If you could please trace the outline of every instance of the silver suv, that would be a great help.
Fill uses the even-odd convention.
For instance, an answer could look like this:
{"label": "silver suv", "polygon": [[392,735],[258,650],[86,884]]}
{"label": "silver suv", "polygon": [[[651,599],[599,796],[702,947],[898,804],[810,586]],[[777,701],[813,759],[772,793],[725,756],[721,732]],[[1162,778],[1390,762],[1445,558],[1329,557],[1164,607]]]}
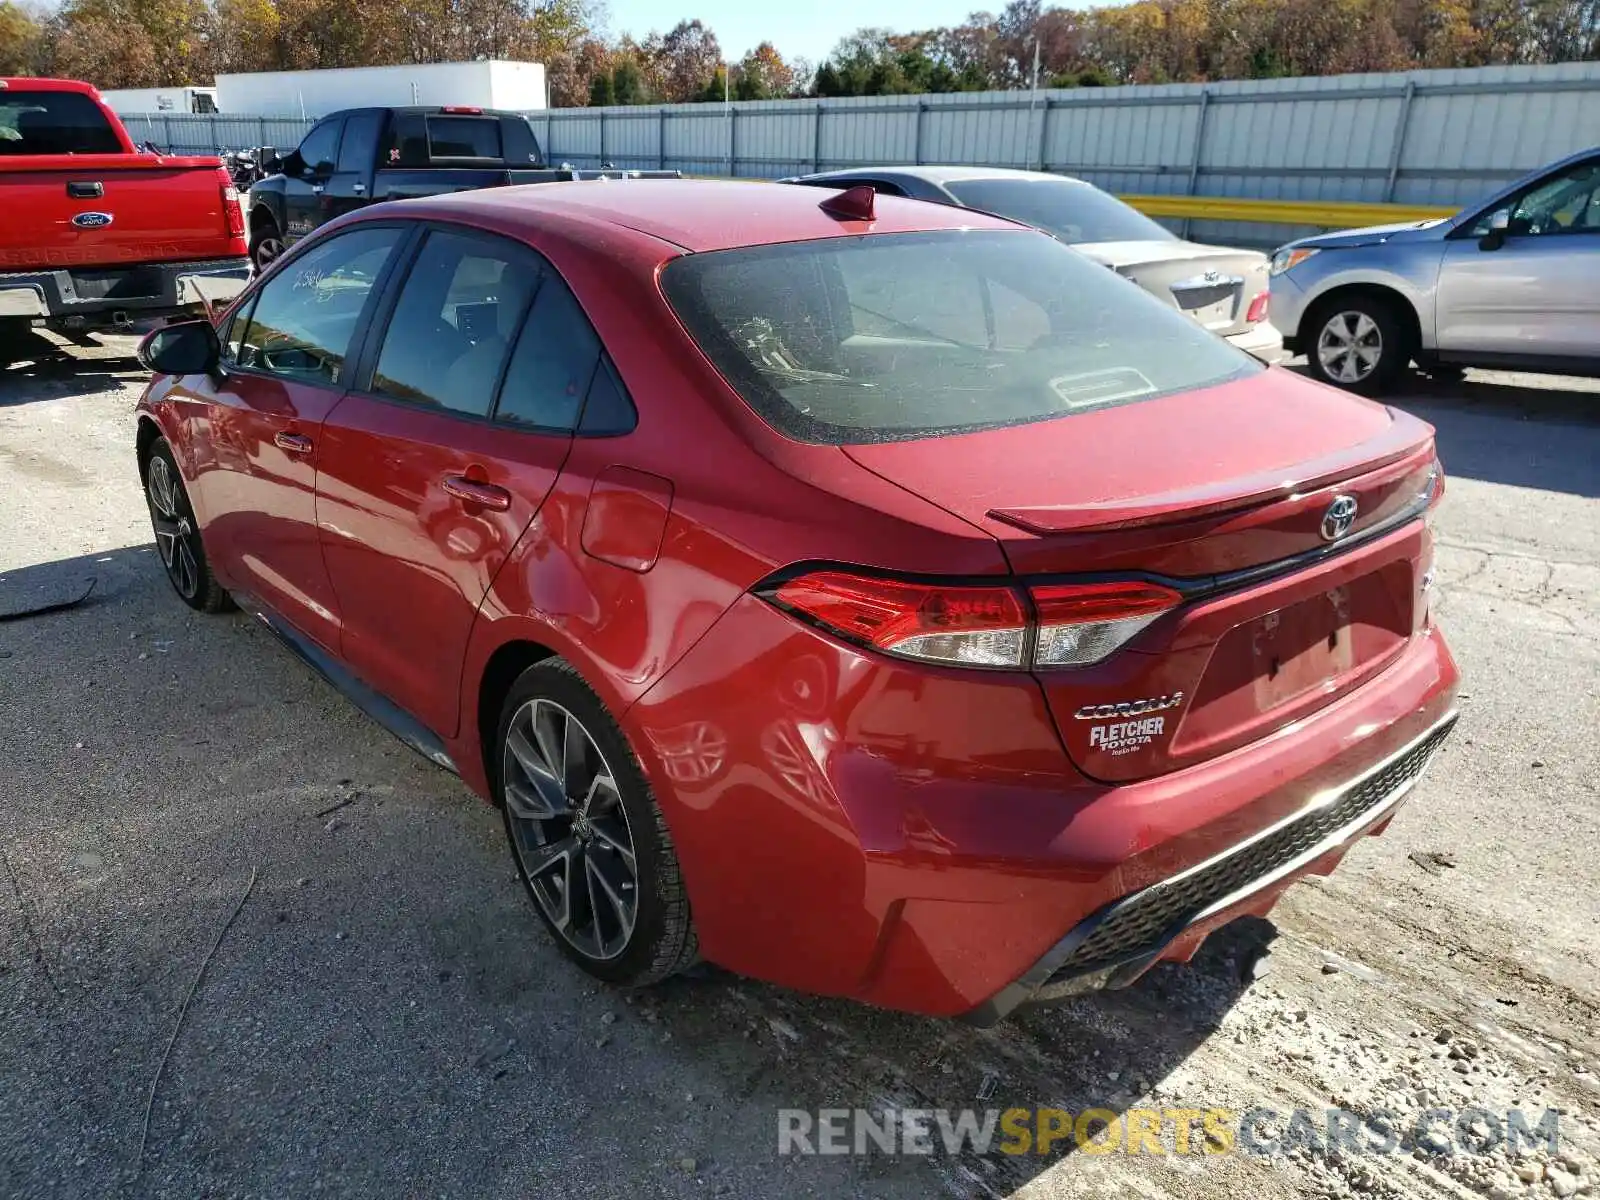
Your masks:
{"label": "silver suv", "polygon": [[1574,375],[1600,375],[1600,147],[1534,172],[1485,202],[1446,219],[1352,230],[1302,239],[1280,248],[1272,259],[1269,314],[1290,353],[1305,353],[1312,374],[1328,383],[1374,395],[1390,386],[1412,361],[1433,376],[1456,375],[1466,366],[1513,368]]}

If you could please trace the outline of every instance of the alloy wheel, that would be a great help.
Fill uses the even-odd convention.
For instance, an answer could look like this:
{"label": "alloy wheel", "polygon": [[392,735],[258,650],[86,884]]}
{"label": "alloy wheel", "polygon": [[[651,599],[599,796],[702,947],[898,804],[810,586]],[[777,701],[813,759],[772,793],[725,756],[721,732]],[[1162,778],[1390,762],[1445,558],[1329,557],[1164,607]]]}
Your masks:
{"label": "alloy wheel", "polygon": [[255,255],[258,272],[266,267],[284,252],[284,246],[282,240],[278,237],[269,235],[263,237],[257,242]]}
{"label": "alloy wheel", "polygon": [[514,847],[531,890],[549,921],[574,950],[593,960],[614,959],[628,947],[638,920],[639,893],[636,849],[615,776],[591,734],[569,710],[554,701],[535,697],[516,711],[509,724],[503,750],[502,782]]}
{"label": "alloy wheel", "polygon": [[196,596],[200,585],[199,556],[197,552],[199,534],[187,509],[187,504],[177,479],[164,456],[157,455],[151,459],[147,475],[147,492],[152,510],[152,519],[158,550],[170,579],[181,596],[189,601]]}
{"label": "alloy wheel", "polygon": [[1347,384],[1361,383],[1373,374],[1382,359],[1384,348],[1382,332],[1377,324],[1367,313],[1359,311],[1345,311],[1332,316],[1324,325],[1318,339],[1316,351],[1321,368],[1330,379]]}

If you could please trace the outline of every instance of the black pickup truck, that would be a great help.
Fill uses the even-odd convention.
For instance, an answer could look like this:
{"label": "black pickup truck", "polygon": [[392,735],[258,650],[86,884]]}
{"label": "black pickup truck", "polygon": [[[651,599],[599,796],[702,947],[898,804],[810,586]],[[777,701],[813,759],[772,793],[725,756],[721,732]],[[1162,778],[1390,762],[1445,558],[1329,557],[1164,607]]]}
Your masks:
{"label": "black pickup truck", "polygon": [[535,135],[525,116],[469,107],[390,107],[350,109],[325,116],[305,135],[298,148],[267,167],[272,173],[249,188],[249,256],[259,271],[290,244],[343,213],[372,203],[490,187],[612,177],[676,178],[678,171],[579,170],[547,167]]}

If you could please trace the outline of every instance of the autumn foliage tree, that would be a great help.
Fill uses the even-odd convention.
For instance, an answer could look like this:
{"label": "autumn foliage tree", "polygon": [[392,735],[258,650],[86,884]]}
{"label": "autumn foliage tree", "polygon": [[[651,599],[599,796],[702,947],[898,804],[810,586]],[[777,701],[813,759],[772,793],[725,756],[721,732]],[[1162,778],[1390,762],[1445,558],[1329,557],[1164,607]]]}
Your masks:
{"label": "autumn foliage tree", "polygon": [[818,70],[815,89],[821,95],[885,94],[900,91],[982,90],[1031,86],[1036,46],[1042,85],[1069,86],[1190,81],[1580,60],[1600,57],[1600,0],[1151,0],[1084,10],[1042,6],[1039,0],[1015,0],[999,13],[976,13],[961,25],[901,35],[866,28],[842,40]]}
{"label": "autumn foliage tree", "polygon": [[1092,86],[1580,60],[1600,57],[1600,0],[1143,0],[1096,8],[1046,7],[1043,0],[1013,0],[997,13],[979,11],[958,25],[905,32],[867,28],[845,37],[816,69],[763,41],[730,67],[714,31],[693,17],[639,39],[604,35],[602,0],[65,0],[52,12],[42,0],[0,0],[0,73],[68,75],[108,88],[206,83],[215,73],[509,58],[542,62],[557,106],[722,100],[724,94],[748,100],[798,95],[839,96],[1024,88],[1040,86]]}

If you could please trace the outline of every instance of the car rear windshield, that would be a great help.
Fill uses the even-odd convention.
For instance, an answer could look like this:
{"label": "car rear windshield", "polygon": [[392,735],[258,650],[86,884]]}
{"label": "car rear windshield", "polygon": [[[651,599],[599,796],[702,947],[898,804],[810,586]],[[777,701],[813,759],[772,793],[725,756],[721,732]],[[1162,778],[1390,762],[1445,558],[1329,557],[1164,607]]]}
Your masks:
{"label": "car rear windshield", "polygon": [[1260,370],[1258,364],[1117,274],[1039,233],[1020,231],[940,231],[848,237],[686,255],[668,264],[661,277],[664,293],[690,333],[735,390],[773,427],[798,440],[830,445],[911,439],[1036,422],[1221,383]]}
{"label": "car rear windshield", "polygon": [[474,158],[497,159],[502,158],[502,151],[499,119],[491,117],[461,116],[429,116],[426,121],[430,152],[434,158]]}
{"label": "car rear windshield", "polygon": [[74,92],[6,90],[0,93],[0,156],[121,153],[123,148],[105,114],[88,96]]}
{"label": "car rear windshield", "polygon": [[1173,233],[1115,197],[1085,182],[1063,179],[1013,179],[991,178],[953,181],[944,185],[964,206],[989,212],[1045,230],[1068,243],[1097,243],[1131,241],[1176,241]]}

